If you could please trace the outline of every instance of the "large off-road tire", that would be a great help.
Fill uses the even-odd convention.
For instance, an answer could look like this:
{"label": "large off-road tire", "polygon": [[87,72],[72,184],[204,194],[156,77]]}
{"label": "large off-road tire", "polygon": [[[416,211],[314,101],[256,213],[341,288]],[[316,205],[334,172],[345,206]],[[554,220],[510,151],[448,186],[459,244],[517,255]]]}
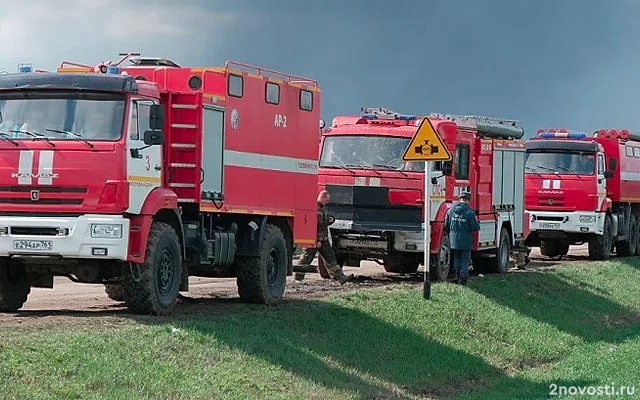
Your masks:
{"label": "large off-road tire", "polygon": [[494,273],[505,274],[508,272],[510,260],[511,246],[511,242],[508,231],[505,227],[502,227],[498,243],[498,248],[496,249],[495,256],[489,259],[489,267],[490,271]]}
{"label": "large off-road tire", "polygon": [[401,255],[396,255],[385,259],[384,268],[386,272],[392,273],[407,274],[411,274],[416,273],[419,267],[420,262],[410,257],[405,256]]}
{"label": "large off-road tire", "polygon": [[124,301],[124,291],[121,284],[105,284],[105,291],[109,298],[115,301],[120,301],[118,302]]}
{"label": "large off-road tire", "polygon": [[631,213],[631,218],[629,222],[629,232],[627,232],[627,238],[616,243],[616,252],[618,256],[623,257],[628,257],[634,255],[636,250],[637,244],[637,238],[635,234],[636,226],[635,228],[636,222],[635,216]]}
{"label": "large off-road tire", "polygon": [[564,256],[568,254],[569,248],[569,243],[560,241],[552,240],[543,240],[540,244],[540,252],[543,256],[552,257]]}
{"label": "large off-road tire", "polygon": [[331,279],[331,277],[326,266],[326,264],[323,258],[319,255],[318,256],[318,265],[317,270],[320,276],[324,279]]}
{"label": "large off-road tire", "polygon": [[616,244],[617,254],[619,256],[626,257],[634,255],[636,251],[638,243],[637,226],[637,222],[635,214],[631,214],[629,225],[629,231],[627,234],[627,239]]}
{"label": "large off-road tire", "polygon": [[611,218],[609,215],[605,215],[605,219],[603,235],[594,235],[590,240],[588,245],[589,253],[589,257],[593,260],[608,260],[610,257],[613,244],[613,228]]}
{"label": "large off-road tire", "polygon": [[29,277],[22,262],[16,260],[2,259],[0,262],[0,312],[15,312],[21,308],[25,303],[30,292],[30,284]]}
{"label": "large off-road tire", "polygon": [[445,282],[449,275],[451,268],[451,253],[449,237],[447,233],[443,233],[441,238],[439,251],[438,254],[431,258],[430,275],[430,281],[436,281]]}
{"label": "large off-road tire", "polygon": [[264,233],[258,256],[251,257],[245,256],[237,257],[237,285],[240,298],[242,302],[275,305],[281,301],[286,286],[287,247],[282,231],[275,225],[267,224]]}
{"label": "large off-road tire", "polygon": [[633,215],[632,213],[632,217],[635,221],[635,230],[634,232],[636,237],[635,241],[636,245],[633,255],[640,255],[640,215],[634,213]]}
{"label": "large off-road tire", "polygon": [[124,264],[121,279],[125,304],[131,312],[138,314],[169,315],[172,311],[178,295],[182,272],[182,261],[180,244],[176,232],[169,224],[161,222],[153,222],[149,235],[147,243],[145,262],[140,265]]}

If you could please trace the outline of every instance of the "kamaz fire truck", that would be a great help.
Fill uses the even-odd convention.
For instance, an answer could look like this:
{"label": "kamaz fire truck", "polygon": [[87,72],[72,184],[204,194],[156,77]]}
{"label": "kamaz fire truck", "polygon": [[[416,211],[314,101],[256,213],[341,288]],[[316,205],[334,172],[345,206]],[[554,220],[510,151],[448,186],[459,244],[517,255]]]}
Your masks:
{"label": "kamaz fire truck", "polygon": [[640,135],[625,130],[605,129],[589,134],[582,132],[570,132],[565,129],[542,129],[527,144],[526,181],[526,207],[530,216],[531,233],[526,242],[532,246],[539,246],[542,255],[560,258],[568,253],[570,245],[588,244],[590,258],[597,260],[609,259],[613,250],[620,256],[640,255]]}
{"label": "kamaz fire truck", "polygon": [[166,315],[171,312],[179,291],[188,291],[188,276],[236,277],[240,298],[247,302],[277,304],[283,295],[287,275],[291,275],[293,248],[314,245],[316,236],[317,140],[321,93],[315,81],[234,62],[215,68],[182,67],[169,60],[125,54],[120,61],[91,65],[63,62],[56,72],[31,72],[30,66],[21,66],[21,73],[0,76],[0,307],[1,311],[15,311],[25,303],[31,287],[53,288],[54,276],[63,275],[77,282],[106,284],[111,298],[122,299],[133,313]]}
{"label": "kamaz fire truck", "polygon": [[[330,227],[332,242],[341,265],[360,267],[361,260],[373,260],[383,265],[386,271],[394,273],[412,273],[417,271],[423,257],[424,162],[403,162],[402,156],[422,119],[411,115],[404,115],[381,108],[363,108],[359,116],[337,116],[322,136],[318,187],[327,189],[331,195],[329,210],[336,220]],[[528,252],[523,243],[527,229],[524,211],[524,175],[525,143],[519,140],[525,132],[515,122],[475,116],[431,115],[430,120],[455,158],[451,162],[434,162],[428,174],[430,181],[431,233],[430,252],[432,259],[430,272],[433,280],[446,280],[450,271],[450,255],[449,238],[442,230],[446,213],[461,192],[468,192],[473,197],[470,204],[478,216],[481,228],[474,240],[473,265],[476,270],[504,273],[509,269],[511,255],[516,255],[520,266],[526,263]],[[323,274],[323,264],[319,261],[319,272]]]}

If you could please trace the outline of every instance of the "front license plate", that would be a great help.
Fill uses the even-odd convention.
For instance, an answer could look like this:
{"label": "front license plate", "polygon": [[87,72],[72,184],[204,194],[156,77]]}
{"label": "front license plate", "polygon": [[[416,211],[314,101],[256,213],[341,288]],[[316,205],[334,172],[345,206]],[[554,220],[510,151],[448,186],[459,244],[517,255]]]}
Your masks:
{"label": "front license plate", "polygon": [[560,227],[560,223],[541,223],[539,224],[540,228],[549,229],[559,229]]}
{"label": "front license plate", "polygon": [[29,250],[48,251],[52,250],[53,246],[53,242],[50,240],[14,240],[14,250]]}
{"label": "front license plate", "polygon": [[383,241],[363,239],[343,239],[340,243],[342,246],[347,247],[373,248],[376,249],[386,249],[387,243]]}

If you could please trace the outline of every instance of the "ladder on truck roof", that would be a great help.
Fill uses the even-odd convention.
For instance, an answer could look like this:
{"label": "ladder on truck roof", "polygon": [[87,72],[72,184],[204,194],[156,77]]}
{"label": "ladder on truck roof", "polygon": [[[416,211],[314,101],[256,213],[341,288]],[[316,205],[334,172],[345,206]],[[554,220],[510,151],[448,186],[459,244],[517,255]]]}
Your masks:
{"label": "ladder on truck roof", "polygon": [[169,145],[166,153],[166,164],[168,168],[168,186],[176,193],[179,203],[199,203],[201,196],[200,189],[201,175],[199,166],[201,155],[200,147],[201,139],[201,102],[199,93],[167,93],[167,117],[170,128],[167,141]]}
{"label": "ladder on truck roof", "polygon": [[268,77],[271,75],[272,78],[283,80],[291,83],[300,84],[305,84],[310,85],[317,88],[319,83],[315,80],[277,71],[264,68],[252,65],[239,62],[231,61],[226,61],[225,65],[225,69],[244,69],[248,72]]}

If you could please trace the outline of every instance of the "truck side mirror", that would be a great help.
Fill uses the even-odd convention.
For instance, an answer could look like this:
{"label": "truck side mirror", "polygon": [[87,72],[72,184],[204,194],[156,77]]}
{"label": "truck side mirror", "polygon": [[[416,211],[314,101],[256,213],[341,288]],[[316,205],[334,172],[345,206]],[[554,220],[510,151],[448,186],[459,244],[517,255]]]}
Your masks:
{"label": "truck side mirror", "polygon": [[[164,112],[164,106],[157,104],[153,104],[150,108],[149,125],[150,130],[162,130],[164,127],[164,121],[165,117]],[[146,138],[146,132],[145,135]]]}
{"label": "truck side mirror", "polygon": [[617,159],[615,158],[609,158],[609,168],[607,168],[611,171],[615,171],[617,167]]}
{"label": "truck side mirror", "polygon": [[161,145],[164,143],[164,136],[162,131],[158,130],[149,130],[144,132],[144,144],[148,146]]}
{"label": "truck side mirror", "polygon": [[613,170],[608,170],[604,172],[604,177],[605,179],[609,179],[613,178],[614,174]]}
{"label": "truck side mirror", "polygon": [[442,162],[442,171],[443,175],[448,176],[450,176],[452,173],[453,169],[452,162],[450,161],[446,161]]}

